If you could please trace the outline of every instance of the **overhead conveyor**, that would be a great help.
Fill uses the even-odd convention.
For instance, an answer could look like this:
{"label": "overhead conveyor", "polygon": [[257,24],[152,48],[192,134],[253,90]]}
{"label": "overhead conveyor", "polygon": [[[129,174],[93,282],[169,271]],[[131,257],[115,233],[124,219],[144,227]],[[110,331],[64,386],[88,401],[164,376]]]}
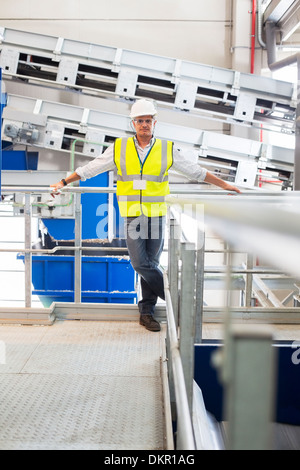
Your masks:
{"label": "overhead conveyor", "polygon": [[197,115],[227,123],[232,123],[281,132],[294,133],[294,121],[297,103],[297,88],[292,84],[281,81],[192,62],[129,50],[22,31],[1,27],[0,32],[0,66],[3,70],[5,79],[19,79],[32,83],[42,83],[61,88],[78,90],[86,94],[131,100],[137,97],[148,97],[156,100],[159,106]]}
{"label": "overhead conveyor", "polygon": [[[5,80],[19,80],[30,85],[34,84],[97,96],[97,109],[92,109],[9,94],[3,116],[2,136],[6,140],[11,140],[14,145],[23,144],[56,151],[73,152],[69,169],[73,171],[74,153],[93,158],[102,153],[107,145],[117,137],[132,134],[128,113],[133,100],[139,97],[147,97],[156,100],[158,108],[202,118],[294,135],[297,91],[293,84],[268,78],[176,59],[45,35],[0,27],[0,64]],[[192,158],[231,181],[251,188],[255,185],[258,172],[264,170],[270,172],[269,179],[283,181],[283,190],[291,185],[294,169],[294,149],[266,144],[259,142],[172,124],[161,119],[157,127],[157,137],[171,139],[180,148],[188,148],[193,154]],[[123,114],[116,114],[114,106],[116,100],[123,109]],[[7,174],[3,184],[9,183]],[[111,108],[113,112],[102,111]],[[105,107],[100,101],[105,99]]]}

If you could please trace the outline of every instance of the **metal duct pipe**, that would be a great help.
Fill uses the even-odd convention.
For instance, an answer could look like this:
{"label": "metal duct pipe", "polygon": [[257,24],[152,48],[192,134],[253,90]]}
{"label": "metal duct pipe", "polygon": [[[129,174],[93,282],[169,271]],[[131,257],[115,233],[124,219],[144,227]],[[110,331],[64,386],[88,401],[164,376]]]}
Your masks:
{"label": "metal duct pipe", "polygon": [[272,22],[266,22],[266,39],[267,43],[268,65],[270,70],[274,72],[290,65],[297,64],[298,72],[298,84],[297,99],[296,122],[296,143],[294,163],[294,191],[298,191],[300,188],[300,114],[299,91],[300,69],[300,53],[295,54],[279,61],[277,61],[277,57],[276,30],[276,25]]}
{"label": "metal duct pipe", "polygon": [[260,45],[263,49],[266,49],[267,47],[266,43],[263,41],[262,36],[262,28],[263,30],[262,18],[263,14],[262,13],[262,0],[257,0],[257,25],[258,23],[257,30],[257,35],[258,41]]}
{"label": "metal duct pipe", "polygon": [[277,61],[277,48],[276,35],[277,29],[275,23],[269,20],[266,24],[266,40],[267,46],[268,66],[271,71],[276,71],[280,69],[297,63],[298,59],[300,55],[299,53],[292,55],[284,59]]}
{"label": "metal duct pipe", "polygon": [[266,37],[267,51],[268,65],[271,70],[272,70],[271,66],[276,63],[277,52],[276,45],[276,27],[274,23],[270,21],[268,21],[265,28],[266,30]]}
{"label": "metal duct pipe", "polygon": [[292,65],[298,62],[300,55],[299,53],[293,55],[279,61],[277,61],[277,53],[276,34],[277,28],[276,30],[276,26],[273,22],[269,21],[266,24],[266,39],[267,45],[268,65],[269,69],[273,72],[279,70],[284,67]]}

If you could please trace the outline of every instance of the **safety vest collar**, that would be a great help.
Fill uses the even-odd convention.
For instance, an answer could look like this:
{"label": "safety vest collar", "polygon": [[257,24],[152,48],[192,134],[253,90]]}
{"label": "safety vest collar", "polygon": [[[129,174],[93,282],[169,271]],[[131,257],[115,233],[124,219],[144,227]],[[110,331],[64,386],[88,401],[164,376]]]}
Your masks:
{"label": "safety vest collar", "polygon": [[[161,141],[162,148],[161,155],[161,167],[159,175],[149,175],[143,172],[147,161],[156,143],[156,138],[154,141],[143,163],[141,161],[138,152],[136,148],[136,144],[133,138],[123,138],[121,144],[120,160],[120,164],[121,174],[117,176],[120,181],[132,181],[136,179],[141,179],[141,174],[147,175],[147,180],[155,182],[163,182],[168,180],[166,173],[168,169],[168,157],[167,151],[168,143],[165,139]],[[126,155],[127,145],[130,140],[133,140],[135,150],[139,159],[140,165],[141,165],[140,172],[135,175],[133,174],[128,174],[126,162]]]}

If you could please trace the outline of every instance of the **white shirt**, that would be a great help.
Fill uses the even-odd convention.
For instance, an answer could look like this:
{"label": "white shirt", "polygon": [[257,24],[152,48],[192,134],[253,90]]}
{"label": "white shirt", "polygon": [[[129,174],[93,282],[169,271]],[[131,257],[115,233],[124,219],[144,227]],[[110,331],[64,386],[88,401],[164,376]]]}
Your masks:
{"label": "white shirt", "polygon": [[[94,159],[87,164],[75,170],[82,181],[93,177],[101,173],[114,170],[116,167],[114,160],[114,145],[110,145],[105,151],[105,152]],[[197,163],[192,162],[185,157],[181,151],[174,148],[173,151],[173,166],[170,168],[194,181],[202,182],[206,179],[207,170],[203,168]],[[150,142],[144,149],[140,147],[136,138],[134,138],[136,147],[142,163],[143,163],[153,143],[153,138]]]}

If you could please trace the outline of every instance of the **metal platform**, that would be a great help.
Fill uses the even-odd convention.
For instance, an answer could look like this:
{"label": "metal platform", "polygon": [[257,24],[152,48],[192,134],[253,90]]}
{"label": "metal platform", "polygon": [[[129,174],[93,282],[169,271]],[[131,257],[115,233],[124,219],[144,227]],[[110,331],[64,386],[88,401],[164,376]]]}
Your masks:
{"label": "metal platform", "polygon": [[165,417],[169,415],[164,404],[163,354],[165,339],[165,330],[157,334],[152,334],[143,328],[135,321],[60,321],[50,326],[36,326],[0,325],[0,340],[6,345],[5,364],[0,365],[0,450],[7,450],[81,450],[116,449],[121,450],[136,449],[151,450],[167,448],[166,425]]}

